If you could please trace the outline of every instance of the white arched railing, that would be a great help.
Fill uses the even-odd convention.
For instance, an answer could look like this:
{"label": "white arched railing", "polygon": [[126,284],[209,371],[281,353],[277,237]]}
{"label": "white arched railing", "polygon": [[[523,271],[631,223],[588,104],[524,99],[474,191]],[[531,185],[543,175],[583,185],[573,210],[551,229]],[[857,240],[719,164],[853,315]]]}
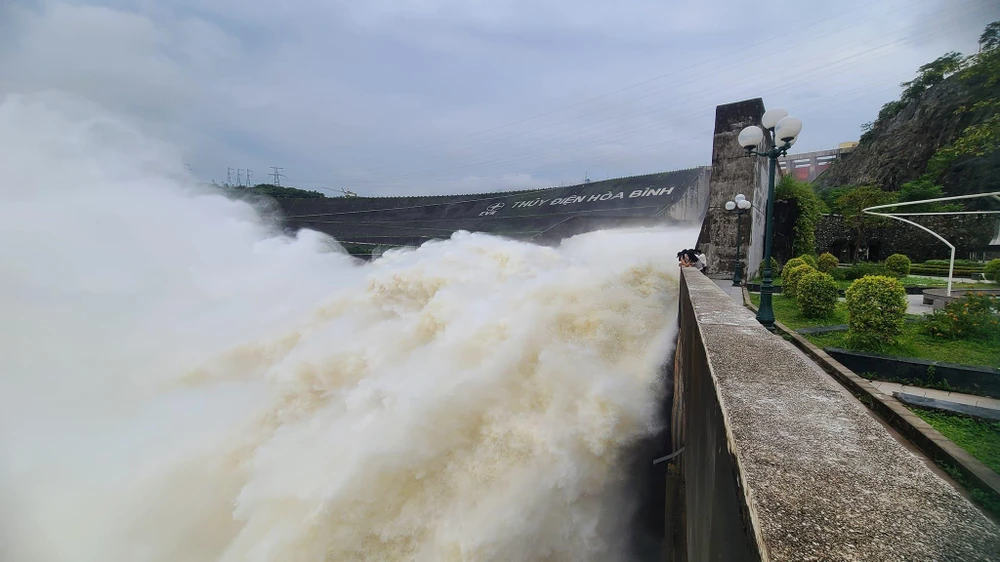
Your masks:
{"label": "white arched railing", "polygon": [[937,238],[950,248],[951,254],[947,290],[947,295],[951,296],[956,247],[937,233],[926,227],[910,220],[900,218],[904,216],[940,216],[982,214],[1000,214],[1000,210],[988,211],[959,211],[937,212],[891,213],[884,213],[872,212],[877,210],[916,205],[928,203],[970,199],[991,197],[1000,201],[1000,192],[985,193],[955,196],[876,206],[863,209],[863,213],[875,216],[879,216],[897,220],[921,229]]}

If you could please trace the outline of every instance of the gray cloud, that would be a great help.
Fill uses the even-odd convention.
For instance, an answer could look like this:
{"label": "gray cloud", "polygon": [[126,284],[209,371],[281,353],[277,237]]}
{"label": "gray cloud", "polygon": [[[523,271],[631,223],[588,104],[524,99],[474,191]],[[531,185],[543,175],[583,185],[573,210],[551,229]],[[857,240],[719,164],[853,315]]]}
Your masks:
{"label": "gray cloud", "polygon": [[177,0],[168,4],[149,0],[6,3],[0,10],[0,93],[63,88],[140,120],[152,133],[178,143],[199,177],[224,180],[226,166],[255,169],[255,179],[263,179],[269,165],[284,166],[288,182],[305,187],[347,187],[366,194],[426,193],[534,187],[599,177],[659,171],[709,163],[714,105],[761,95],[769,106],[784,105],[807,122],[797,150],[820,149],[857,137],[860,123],[871,119],[916,67],[950,49],[972,52],[983,25],[1000,17],[1000,8],[991,0],[931,0],[789,5],[770,0],[754,4],[731,1],[708,4],[634,0],[620,2],[408,0],[335,1]]}

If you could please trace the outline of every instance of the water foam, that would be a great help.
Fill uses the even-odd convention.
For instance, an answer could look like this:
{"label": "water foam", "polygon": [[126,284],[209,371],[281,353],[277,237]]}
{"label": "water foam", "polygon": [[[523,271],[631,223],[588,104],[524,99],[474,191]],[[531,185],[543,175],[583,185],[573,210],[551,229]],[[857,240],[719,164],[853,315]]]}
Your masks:
{"label": "water foam", "polygon": [[281,237],[249,206],[191,186],[174,151],[82,101],[50,96],[7,98],[0,106],[0,167],[8,171],[0,184],[0,370],[0,559],[25,561],[165,562],[369,560],[620,560],[630,504],[624,492],[623,448],[656,430],[660,364],[670,348],[677,284],[673,253],[690,243],[693,233],[651,229],[590,233],[549,248],[466,232],[363,264],[345,255],[333,241],[312,231]]}

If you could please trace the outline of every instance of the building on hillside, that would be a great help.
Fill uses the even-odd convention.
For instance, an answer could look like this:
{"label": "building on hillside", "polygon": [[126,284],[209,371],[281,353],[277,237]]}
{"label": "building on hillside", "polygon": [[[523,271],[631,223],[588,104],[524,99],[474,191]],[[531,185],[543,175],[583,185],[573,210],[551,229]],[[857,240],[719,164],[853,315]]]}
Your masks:
{"label": "building on hillside", "polygon": [[852,141],[841,143],[834,149],[794,154],[790,154],[779,159],[779,165],[783,173],[791,173],[797,180],[812,182],[835,161],[844,155],[851,152],[857,147],[858,143]]}

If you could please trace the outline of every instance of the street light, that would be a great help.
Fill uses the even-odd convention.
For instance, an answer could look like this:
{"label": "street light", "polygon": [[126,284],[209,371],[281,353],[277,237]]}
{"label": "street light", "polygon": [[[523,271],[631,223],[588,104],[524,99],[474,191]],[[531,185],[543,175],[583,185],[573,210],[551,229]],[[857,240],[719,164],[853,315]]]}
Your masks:
{"label": "street light", "polygon": [[741,230],[742,215],[752,207],[751,202],[745,198],[744,194],[737,194],[734,200],[728,201],[725,205],[725,209],[731,212],[735,211],[737,214],[737,224],[736,263],[734,271],[732,286],[739,286],[741,283],[741,276],[742,266],[740,254]]}
{"label": "street light", "polygon": [[767,149],[761,153],[757,148],[765,139],[765,131],[756,126],[750,126],[743,129],[738,136],[738,142],[745,150],[745,156],[766,156],[769,160],[769,168],[768,191],[766,205],[765,226],[764,267],[762,273],[761,298],[756,319],[770,331],[775,331],[772,299],[773,291],[771,266],[774,194],[776,167],[778,158],[787,154],[787,150],[794,144],[802,128],[802,123],[799,119],[789,116],[785,109],[773,109],[765,112],[761,119],[761,123],[767,131]]}

